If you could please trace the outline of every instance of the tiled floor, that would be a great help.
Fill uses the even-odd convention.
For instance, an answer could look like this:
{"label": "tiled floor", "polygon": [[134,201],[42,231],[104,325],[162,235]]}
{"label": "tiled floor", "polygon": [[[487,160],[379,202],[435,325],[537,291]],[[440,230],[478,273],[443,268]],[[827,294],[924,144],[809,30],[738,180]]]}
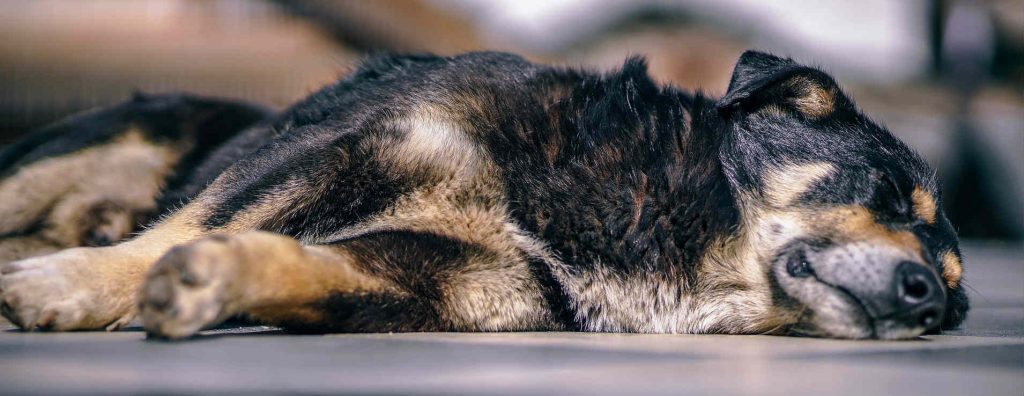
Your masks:
{"label": "tiled floor", "polygon": [[147,342],[141,332],[45,334],[0,333],[0,394],[55,393],[190,393],[519,394],[824,394],[1021,395],[1024,391],[1024,248],[973,244],[966,247],[974,308],[964,328],[950,334],[903,342],[844,341],[761,336],[708,336],[552,333],[479,334],[380,334],[325,336],[285,336],[258,327],[215,331],[197,339],[181,343]]}

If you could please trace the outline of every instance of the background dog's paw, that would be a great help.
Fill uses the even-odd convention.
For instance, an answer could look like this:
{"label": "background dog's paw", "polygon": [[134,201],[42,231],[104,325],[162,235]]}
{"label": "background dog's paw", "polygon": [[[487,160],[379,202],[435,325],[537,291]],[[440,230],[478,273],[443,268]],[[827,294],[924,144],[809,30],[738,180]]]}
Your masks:
{"label": "background dog's paw", "polygon": [[161,258],[150,271],[140,293],[139,312],[144,327],[149,335],[162,338],[177,339],[188,337],[205,328],[218,324],[236,312],[233,288],[240,269],[239,253],[227,236],[212,236],[188,244],[175,247]]}
{"label": "background dog's paw", "polygon": [[[99,329],[123,315],[130,306],[125,297],[107,287],[110,280],[102,270],[90,271],[89,253],[88,249],[71,249],[56,254],[8,263],[0,267],[0,313],[13,323],[25,330],[54,330]],[[118,289],[127,285],[117,284]]]}

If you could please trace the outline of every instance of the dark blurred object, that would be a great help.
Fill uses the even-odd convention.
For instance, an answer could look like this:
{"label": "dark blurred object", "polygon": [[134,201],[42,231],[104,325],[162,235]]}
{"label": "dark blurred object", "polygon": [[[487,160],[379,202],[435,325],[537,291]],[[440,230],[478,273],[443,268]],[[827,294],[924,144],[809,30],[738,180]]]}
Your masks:
{"label": "dark blurred object", "polygon": [[967,67],[979,67],[984,69],[973,78],[983,76],[1003,80],[1017,88],[1024,89],[1024,0],[930,0],[929,14],[930,46],[932,53],[932,72],[938,76],[956,75],[950,68],[961,67],[966,65],[954,65],[973,56],[980,56],[976,65]]}
{"label": "dark blurred object", "polygon": [[339,1],[334,0],[274,0],[277,4],[292,13],[318,23],[342,42],[366,52],[385,50],[409,52],[426,51],[442,54],[452,54],[483,48],[474,26],[455,13],[444,11],[428,1],[410,0]]}
{"label": "dark blurred object", "polygon": [[[1000,71],[1021,70],[1021,59],[1008,56],[1007,52],[1020,54],[1021,38],[1000,38],[999,31],[1013,30],[1012,25],[998,30],[995,10],[980,3],[967,1],[947,2],[935,1],[934,16],[938,21],[936,67],[939,81],[948,86],[956,93],[956,108],[949,116],[956,132],[953,146],[957,148],[955,159],[944,164],[945,198],[953,223],[957,225],[961,234],[973,237],[1012,239],[1024,239],[1024,206],[1020,203],[1024,194],[1024,168],[1021,163],[1024,133],[1000,127],[999,123],[981,122],[1002,116],[998,114],[986,114],[980,94],[994,79],[1008,79],[1012,76],[1000,75]],[[1024,4],[1020,4],[1019,13],[1024,11]]]}

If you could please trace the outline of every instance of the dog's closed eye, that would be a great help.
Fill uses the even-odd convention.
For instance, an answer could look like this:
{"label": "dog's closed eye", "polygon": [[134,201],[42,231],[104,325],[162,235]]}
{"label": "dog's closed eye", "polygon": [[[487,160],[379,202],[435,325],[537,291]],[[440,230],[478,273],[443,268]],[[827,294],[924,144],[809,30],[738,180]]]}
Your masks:
{"label": "dog's closed eye", "polygon": [[869,206],[875,214],[882,222],[889,223],[909,223],[913,222],[913,213],[909,195],[904,193],[897,182],[892,175],[886,172],[874,172],[873,176],[875,189],[871,197]]}

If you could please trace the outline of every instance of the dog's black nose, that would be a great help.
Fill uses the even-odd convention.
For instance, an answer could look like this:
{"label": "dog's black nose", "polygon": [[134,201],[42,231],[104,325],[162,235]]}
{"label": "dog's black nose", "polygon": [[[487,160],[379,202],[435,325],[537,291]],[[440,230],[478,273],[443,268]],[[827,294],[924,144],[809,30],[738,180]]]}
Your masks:
{"label": "dog's black nose", "polygon": [[902,308],[913,308],[920,304],[929,300],[936,293],[941,293],[941,289],[935,276],[928,268],[923,265],[912,262],[902,262],[897,266],[895,276],[893,279],[895,284],[897,297]]}
{"label": "dog's black nose", "polygon": [[944,293],[936,275],[927,266],[913,262],[902,262],[897,266],[895,275],[893,279],[897,308],[903,315],[899,315],[906,325],[930,328],[937,325],[942,314],[944,303]]}

